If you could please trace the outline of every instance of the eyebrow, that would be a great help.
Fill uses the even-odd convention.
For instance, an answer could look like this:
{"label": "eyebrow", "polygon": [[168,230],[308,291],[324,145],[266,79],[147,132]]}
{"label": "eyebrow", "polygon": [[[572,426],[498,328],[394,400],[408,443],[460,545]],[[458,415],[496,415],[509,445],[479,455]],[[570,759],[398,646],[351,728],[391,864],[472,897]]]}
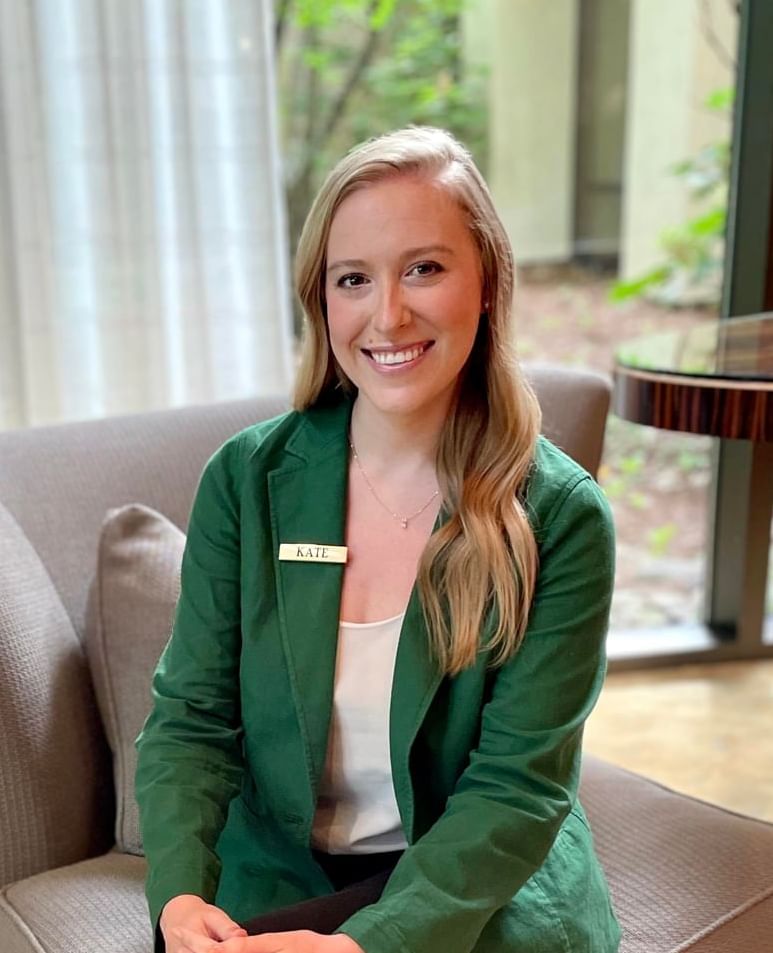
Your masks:
{"label": "eyebrow", "polygon": [[[455,255],[453,249],[448,246],[441,244],[433,244],[431,245],[421,246],[407,250],[401,257],[404,259],[419,257],[432,253],[441,252],[453,256]],[[334,262],[328,265],[326,270],[328,273],[335,270],[343,268],[365,268],[368,263],[363,259],[342,259]]]}

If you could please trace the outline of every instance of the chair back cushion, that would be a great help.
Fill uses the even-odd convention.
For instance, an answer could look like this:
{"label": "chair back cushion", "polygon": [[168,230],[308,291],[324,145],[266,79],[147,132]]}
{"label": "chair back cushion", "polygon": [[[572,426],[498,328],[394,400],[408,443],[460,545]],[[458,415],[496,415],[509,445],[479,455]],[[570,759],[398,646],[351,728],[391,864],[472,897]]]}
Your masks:
{"label": "chair back cushion", "polygon": [[40,557],[51,578],[79,638],[83,638],[88,588],[96,568],[97,543],[107,510],[138,501],[166,515],[176,525],[185,528],[194,492],[205,461],[228,437],[252,423],[287,410],[287,398],[264,398],[238,401],[0,433],[0,500],[9,510]]}
{"label": "chair back cushion", "polygon": [[543,433],[592,475],[596,476],[602,453],[606,420],[610,404],[611,386],[608,378],[595,372],[546,364],[524,364],[525,375],[532,385],[541,406],[543,419]]}

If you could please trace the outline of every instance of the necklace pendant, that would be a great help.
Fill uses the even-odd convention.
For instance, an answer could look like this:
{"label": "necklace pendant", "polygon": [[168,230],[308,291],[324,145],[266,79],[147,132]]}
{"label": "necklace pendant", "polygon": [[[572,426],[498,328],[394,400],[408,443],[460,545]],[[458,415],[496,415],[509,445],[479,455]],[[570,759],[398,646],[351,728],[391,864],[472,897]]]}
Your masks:
{"label": "necklace pendant", "polygon": [[403,517],[400,521],[401,525],[404,530],[407,529],[408,525],[408,519]]}

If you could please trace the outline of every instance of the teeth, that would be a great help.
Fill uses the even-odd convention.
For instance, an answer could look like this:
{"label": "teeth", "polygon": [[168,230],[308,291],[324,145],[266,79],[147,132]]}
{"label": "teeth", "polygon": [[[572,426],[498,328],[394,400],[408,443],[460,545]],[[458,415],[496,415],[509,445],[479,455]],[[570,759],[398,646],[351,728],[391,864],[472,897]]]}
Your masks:
{"label": "teeth", "polygon": [[372,351],[371,355],[376,362],[383,365],[394,365],[408,362],[417,358],[424,352],[424,346],[418,346],[411,349],[395,352],[380,352]]}

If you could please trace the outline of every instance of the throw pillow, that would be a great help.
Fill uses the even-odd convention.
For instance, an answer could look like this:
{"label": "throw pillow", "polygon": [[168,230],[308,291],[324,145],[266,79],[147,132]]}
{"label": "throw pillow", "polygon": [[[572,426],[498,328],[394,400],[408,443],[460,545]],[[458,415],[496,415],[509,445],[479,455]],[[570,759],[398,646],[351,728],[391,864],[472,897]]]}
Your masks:
{"label": "throw pillow", "polygon": [[169,637],[180,586],[179,579],[185,539],[184,533],[161,514],[141,504],[130,504],[108,512],[101,530],[96,571],[90,594],[86,636],[86,645],[98,702],[113,757],[116,804],[115,840],[119,851],[142,854],[138,807],[134,795],[136,756],[134,743],[151,708],[151,678],[159,657]]}

